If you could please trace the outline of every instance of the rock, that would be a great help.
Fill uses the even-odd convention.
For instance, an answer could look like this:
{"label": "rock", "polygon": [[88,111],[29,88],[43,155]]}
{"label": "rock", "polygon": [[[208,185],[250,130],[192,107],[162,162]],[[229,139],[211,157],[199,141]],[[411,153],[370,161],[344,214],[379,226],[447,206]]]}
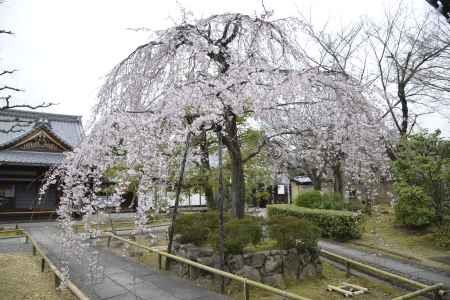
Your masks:
{"label": "rock", "polygon": [[193,260],[198,260],[196,259],[200,257],[201,250],[199,248],[193,247],[192,247],[185,249],[186,257],[187,258]]}
{"label": "rock", "polygon": [[124,242],[119,241],[117,242],[112,242],[110,246],[112,247],[110,248],[119,248],[124,246]]}
{"label": "rock", "polygon": [[275,255],[273,256],[268,256],[266,259],[264,267],[265,273],[268,274],[272,273],[281,272],[282,264],[282,259],[280,255]]}
{"label": "rock", "polygon": [[266,256],[264,252],[258,252],[253,254],[251,260],[250,265],[255,268],[259,268],[263,266],[266,258]]}
{"label": "rock", "polygon": [[297,254],[288,251],[288,255],[284,256],[283,259],[283,268],[284,272],[288,274],[289,276],[297,278],[298,274],[299,266],[301,259]]}
{"label": "rock", "polygon": [[310,263],[306,265],[301,270],[299,275],[299,279],[302,279],[314,277],[318,275],[318,271],[315,266],[314,264]]}
{"label": "rock", "polygon": [[[288,250],[277,250],[263,251],[255,253],[249,253],[241,255],[232,255],[227,257],[224,270],[256,281],[263,282],[275,287],[282,288],[286,287],[284,279],[285,277],[301,279],[318,276],[322,271],[322,267],[317,253],[306,250],[293,248]],[[209,247],[199,247],[192,244],[175,244],[174,254],[196,261],[204,265],[219,268],[219,256],[215,254],[213,249]],[[191,278],[197,281],[209,280],[213,285],[220,281],[218,276],[213,276],[206,271],[194,270],[191,273]],[[174,263],[174,269],[180,276],[189,277],[188,268],[183,264]],[[229,280],[226,280],[226,284],[229,284]]]}
{"label": "rock", "polygon": [[205,256],[213,256],[214,254],[214,250],[210,248],[201,248],[200,251],[200,256],[204,257]]}
{"label": "rock", "polygon": [[261,280],[261,276],[258,270],[255,268],[245,265],[242,269],[235,273],[238,275],[254,280],[260,282]]}
{"label": "rock", "polygon": [[203,256],[205,257],[201,257],[197,258],[197,262],[201,263],[201,264],[209,266],[213,266],[214,264],[214,257],[210,256]]}
{"label": "rock", "polygon": [[173,242],[173,250],[176,251],[180,249],[180,243],[176,242]]}
{"label": "rock", "polygon": [[286,289],[286,285],[283,276],[280,274],[275,274],[273,275],[264,277],[263,279],[263,283],[270,285],[270,286],[282,289]]}
{"label": "rock", "polygon": [[233,273],[241,269],[244,265],[244,259],[242,255],[232,255],[228,261],[228,265],[230,269]]}

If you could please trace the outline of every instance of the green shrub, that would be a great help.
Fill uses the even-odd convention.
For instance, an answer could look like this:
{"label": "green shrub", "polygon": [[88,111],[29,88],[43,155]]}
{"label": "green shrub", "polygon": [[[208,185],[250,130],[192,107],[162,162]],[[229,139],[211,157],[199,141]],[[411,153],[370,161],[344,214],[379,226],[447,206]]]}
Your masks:
{"label": "green shrub", "polygon": [[[177,217],[175,225],[175,234],[180,234],[179,243],[192,243],[199,246],[206,242],[210,233],[218,230],[219,224],[219,215],[218,211],[211,211],[198,213],[186,214],[181,214]],[[231,218],[229,214],[225,213],[224,216],[224,222],[227,222]]]}
{"label": "green shrub", "polygon": [[[197,217],[198,217],[198,221],[211,231],[214,231],[218,229],[219,225],[219,212],[216,210],[209,210],[209,211],[201,213],[196,213]],[[229,213],[224,213],[224,223],[229,222],[227,221],[231,219],[231,217]]]}
{"label": "green shrub", "polygon": [[[301,247],[310,251],[317,251],[317,241],[320,235],[320,231],[318,227],[307,221],[291,216],[278,216],[269,218],[268,227],[268,231],[270,238],[276,240],[279,249],[288,249]],[[301,244],[297,243],[301,240]]]}
{"label": "green shrub", "polygon": [[434,242],[438,247],[446,249],[450,249],[450,224],[447,223],[447,224],[438,229],[436,233],[434,235]]}
{"label": "green shrub", "polygon": [[321,201],[322,197],[320,191],[314,190],[310,190],[312,191],[308,191],[302,192],[298,195],[294,201],[295,205],[303,207],[308,207],[312,208],[317,206]]}
{"label": "green shrub", "polygon": [[332,192],[328,193],[323,193],[322,196],[321,200],[318,207],[310,207],[312,208],[316,208],[334,210],[346,210],[347,206],[342,195],[343,194]]}
{"label": "green shrub", "polygon": [[182,214],[177,217],[175,224],[175,232],[173,233],[180,235],[179,242],[182,243],[192,243],[198,246],[202,245],[203,243],[207,241],[208,235],[210,231],[204,224],[201,218],[199,218],[199,214]]}
{"label": "green shrub", "polygon": [[[258,218],[250,217],[246,217],[242,219],[232,219],[227,222],[224,226],[225,236],[224,247],[224,251],[226,255],[235,254],[243,254],[244,248],[250,244],[256,245],[261,241],[262,237],[262,229],[261,222]],[[209,238],[212,245],[217,249],[219,248],[219,233],[218,228],[211,232]]]}
{"label": "green shrub", "polygon": [[268,206],[268,215],[272,218],[283,216],[292,216],[309,221],[321,229],[321,237],[342,241],[360,238],[362,231],[362,215],[358,213],[346,211],[329,210],[319,209],[313,209],[284,204],[280,204],[276,205],[272,205]]}
{"label": "green shrub", "polygon": [[404,183],[397,183],[394,188],[395,193],[398,199],[395,205],[395,211],[396,221],[401,224],[409,227],[418,228],[428,227],[433,221],[434,212],[430,207],[431,201],[430,197],[426,194],[422,188],[417,186],[410,186]]}
{"label": "green shrub", "polygon": [[320,191],[313,190],[311,191],[307,191],[300,193],[294,201],[295,205],[302,207],[315,208],[320,209],[343,210],[347,209],[347,205],[344,201],[344,199],[340,193],[330,192],[321,193]]}

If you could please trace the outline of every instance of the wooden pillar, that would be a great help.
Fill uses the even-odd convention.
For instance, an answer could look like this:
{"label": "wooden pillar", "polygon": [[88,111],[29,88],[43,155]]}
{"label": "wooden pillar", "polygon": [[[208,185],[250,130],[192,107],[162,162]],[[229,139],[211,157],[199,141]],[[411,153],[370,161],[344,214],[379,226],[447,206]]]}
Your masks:
{"label": "wooden pillar", "polygon": [[350,277],[351,276],[351,272],[350,263],[348,262],[346,262],[346,277]]}
{"label": "wooden pillar", "polygon": [[54,273],[54,276],[55,288],[58,288],[61,283],[61,281],[59,277]]}
{"label": "wooden pillar", "polygon": [[247,281],[245,280],[243,283],[243,284],[244,300],[250,300],[250,295],[249,291],[250,287],[247,285]]}
{"label": "wooden pillar", "polygon": [[162,268],[162,257],[160,253],[158,252],[158,268],[161,272]]}

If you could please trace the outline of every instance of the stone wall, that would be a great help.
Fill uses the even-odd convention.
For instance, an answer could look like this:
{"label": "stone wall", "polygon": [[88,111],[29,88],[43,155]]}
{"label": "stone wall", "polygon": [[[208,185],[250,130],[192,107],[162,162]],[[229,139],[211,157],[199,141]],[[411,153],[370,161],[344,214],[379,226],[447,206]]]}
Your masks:
{"label": "stone wall", "polygon": [[[311,253],[297,249],[291,249],[289,250],[271,250],[245,254],[228,256],[226,260],[226,271],[261,282],[276,287],[281,288],[285,288],[285,278],[287,277],[299,280],[310,277],[315,277],[321,274],[322,268],[319,258],[318,253]],[[203,247],[198,247],[192,244],[181,244],[174,242],[174,254],[212,267],[219,268],[219,258],[211,248]],[[214,277],[208,272],[198,270],[192,267],[190,275],[188,267],[184,264],[171,262],[171,269],[178,273],[178,275],[185,277],[190,277],[195,280],[199,279],[214,280]]]}

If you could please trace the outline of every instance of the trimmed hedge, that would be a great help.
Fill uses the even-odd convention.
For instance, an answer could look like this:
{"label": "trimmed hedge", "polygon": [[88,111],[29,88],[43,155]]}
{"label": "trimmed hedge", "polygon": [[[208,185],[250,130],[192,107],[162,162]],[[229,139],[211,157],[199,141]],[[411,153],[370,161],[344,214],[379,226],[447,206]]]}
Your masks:
{"label": "trimmed hedge", "polygon": [[285,204],[268,205],[268,216],[271,218],[279,216],[291,216],[300,218],[309,221],[321,229],[321,236],[325,238],[329,238],[342,241],[360,238],[362,233],[362,228],[363,218],[361,214],[352,212],[332,210],[314,209]]}

